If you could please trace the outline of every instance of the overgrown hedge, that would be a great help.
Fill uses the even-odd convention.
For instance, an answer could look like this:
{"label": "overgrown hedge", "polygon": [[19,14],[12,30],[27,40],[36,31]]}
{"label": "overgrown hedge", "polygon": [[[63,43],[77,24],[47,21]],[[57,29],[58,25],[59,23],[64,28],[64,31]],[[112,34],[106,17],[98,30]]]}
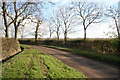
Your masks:
{"label": "overgrown hedge", "polygon": [[11,56],[12,56],[21,51],[19,42],[17,42],[19,41],[13,38],[0,38],[1,42],[0,41],[1,47],[1,51],[0,56],[1,54],[1,59],[0,60],[3,60],[9,58]]}
{"label": "overgrown hedge", "polygon": [[[87,41],[87,46],[86,44],[87,49],[91,49],[96,51],[101,52],[105,54],[119,54],[118,49],[118,44],[117,39],[91,39],[93,40],[89,39]],[[64,41],[62,40],[57,41],[59,40],[50,40],[52,39],[48,40],[49,39],[45,40],[38,40],[38,43],[36,44],[47,45],[51,45],[56,46],[56,45],[61,47],[65,46],[66,47],[83,48],[84,44],[84,43],[83,39],[68,40],[66,43],[66,45],[64,45]],[[34,39],[23,39],[25,40],[20,40],[19,39],[20,43],[25,44],[35,44]]]}

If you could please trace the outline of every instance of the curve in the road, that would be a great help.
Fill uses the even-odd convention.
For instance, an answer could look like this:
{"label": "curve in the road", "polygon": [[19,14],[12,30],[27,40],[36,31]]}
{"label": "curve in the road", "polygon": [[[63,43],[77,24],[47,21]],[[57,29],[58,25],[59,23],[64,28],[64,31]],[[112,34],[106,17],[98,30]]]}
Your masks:
{"label": "curve in the road", "polygon": [[119,76],[119,71],[118,67],[110,64],[99,61],[92,59],[81,56],[75,55],[77,54],[72,54],[72,53],[59,50],[45,47],[39,46],[31,46],[43,52],[53,56],[60,60],[64,63],[71,67],[72,67],[78,71],[82,72],[83,74],[90,78],[118,78]]}

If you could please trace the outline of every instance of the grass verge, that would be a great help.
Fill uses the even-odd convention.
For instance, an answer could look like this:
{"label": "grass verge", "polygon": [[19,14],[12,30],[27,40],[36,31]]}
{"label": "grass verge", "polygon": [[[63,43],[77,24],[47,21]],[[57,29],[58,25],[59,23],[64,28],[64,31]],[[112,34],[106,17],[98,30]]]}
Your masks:
{"label": "grass verge", "polygon": [[83,74],[68,66],[64,64],[60,61],[58,60],[54,57],[50,55],[43,53],[42,53],[36,49],[33,48],[29,46],[23,45],[20,47],[24,48],[23,52],[22,52],[8,60],[2,64],[2,73],[3,79],[6,78],[31,78],[29,79],[36,78],[45,78],[49,79],[54,78],[76,78],[82,80],[87,80],[88,78],[83,75]]}
{"label": "grass verge", "polygon": [[47,47],[61,50],[70,52],[83,56],[92,58],[98,60],[106,62],[120,66],[120,57],[113,55],[106,54],[102,54],[102,53],[91,50],[78,49],[74,48],[58,47],[58,46],[42,45],[45,47]]}

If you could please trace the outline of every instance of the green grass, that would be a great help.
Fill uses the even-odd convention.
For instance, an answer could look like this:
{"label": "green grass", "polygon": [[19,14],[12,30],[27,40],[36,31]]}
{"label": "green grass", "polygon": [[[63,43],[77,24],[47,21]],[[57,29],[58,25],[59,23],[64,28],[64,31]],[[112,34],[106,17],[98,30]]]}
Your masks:
{"label": "green grass", "polygon": [[20,46],[24,48],[23,52],[20,53],[8,60],[2,64],[2,74],[3,78],[31,78],[29,79],[34,78],[45,78],[49,79],[54,78],[81,78],[81,80],[85,80],[88,78],[86,77],[81,73],[70,67],[64,64],[60,61],[56,59],[56,58],[52,56],[41,52],[36,49],[34,49],[31,47],[24,45]]}
{"label": "green grass", "polygon": [[96,51],[90,50],[79,49],[73,48],[60,47],[56,46],[43,45],[43,46],[57,49],[65,51],[68,51],[76,54],[80,54],[79,55],[88,57],[93,58],[97,60],[99,60],[110,63],[117,65],[120,65],[120,57],[114,55],[104,54],[101,53]]}

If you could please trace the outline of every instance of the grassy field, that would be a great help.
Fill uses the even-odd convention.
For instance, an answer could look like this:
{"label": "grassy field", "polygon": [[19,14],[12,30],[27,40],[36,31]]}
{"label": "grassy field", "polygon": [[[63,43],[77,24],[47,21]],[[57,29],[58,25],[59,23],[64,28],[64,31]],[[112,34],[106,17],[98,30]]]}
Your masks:
{"label": "grassy field", "polygon": [[58,60],[54,57],[50,55],[43,53],[42,53],[39,51],[35,49],[34,49],[31,47],[24,45],[21,46],[24,48],[23,52],[20,53],[8,60],[2,64],[2,74],[3,78],[31,78],[29,79],[36,78],[45,78],[49,79],[54,78],[81,78],[81,80],[87,80],[87,77],[86,77],[81,73],[70,67],[64,64],[60,61]]}
{"label": "grassy field", "polygon": [[78,49],[80,48],[76,49],[78,48],[69,48],[63,47],[53,46],[47,45],[43,45],[43,46],[57,49],[65,51],[68,51],[73,53],[78,54],[82,56],[84,56],[96,59],[97,60],[99,60],[110,63],[117,65],[120,65],[120,57],[119,57],[115,55],[104,54],[96,51],[90,50]]}

